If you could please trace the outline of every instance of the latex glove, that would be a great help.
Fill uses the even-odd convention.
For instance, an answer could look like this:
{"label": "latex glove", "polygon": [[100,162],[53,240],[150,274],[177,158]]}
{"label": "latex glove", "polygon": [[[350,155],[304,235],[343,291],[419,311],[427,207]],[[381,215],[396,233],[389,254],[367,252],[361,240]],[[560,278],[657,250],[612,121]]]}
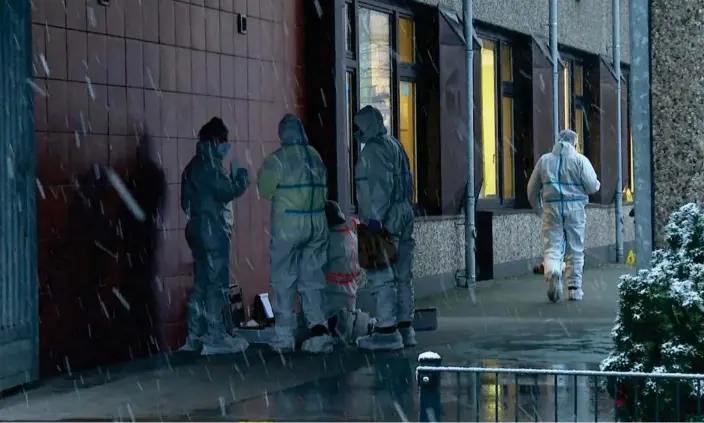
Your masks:
{"label": "latex glove", "polygon": [[237,168],[233,173],[234,179],[240,183],[240,184],[247,185],[249,184],[248,170],[245,168]]}
{"label": "latex glove", "polygon": [[372,232],[372,233],[376,233],[380,232],[383,226],[380,221],[376,220],[369,220],[367,224],[367,225]]}

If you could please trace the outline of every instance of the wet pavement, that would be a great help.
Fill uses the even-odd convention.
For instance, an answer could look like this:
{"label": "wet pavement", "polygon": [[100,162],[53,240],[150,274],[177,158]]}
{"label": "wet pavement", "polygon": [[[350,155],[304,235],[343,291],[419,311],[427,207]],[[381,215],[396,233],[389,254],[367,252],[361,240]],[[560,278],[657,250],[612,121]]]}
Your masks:
{"label": "wet pavement", "polygon": [[[213,410],[200,410],[181,416],[180,420],[202,421],[207,420],[321,421],[414,421],[418,419],[419,399],[415,377],[415,364],[403,358],[377,361],[373,366],[362,368],[348,374],[326,378]],[[475,385],[475,374],[448,374],[443,377],[441,394],[443,411],[440,421],[613,421],[612,401],[605,392],[595,387],[595,381],[580,377],[576,382],[569,376],[523,376],[484,374],[479,378],[481,384]],[[499,363],[473,363],[487,367]],[[474,386],[481,387],[474,393]]]}
{"label": "wet pavement", "polygon": [[[418,307],[436,306],[440,315],[438,331],[418,333],[419,347],[396,353],[369,354],[352,348],[324,357],[282,356],[253,347],[244,355],[205,358],[181,353],[169,354],[91,373],[85,372],[56,379],[16,397],[0,400],[0,420],[143,420],[336,421],[414,421],[418,419],[419,398],[415,375],[418,353],[431,350],[441,354],[444,364],[492,367],[519,367],[575,369],[595,369],[610,349],[610,333],[616,313],[618,276],[630,269],[614,266],[589,271],[586,283],[588,297],[583,302],[550,304],[545,299],[544,282],[534,276],[496,281],[479,287],[473,300],[466,290],[456,290],[443,295],[418,301]],[[594,387],[594,381],[551,376],[514,378],[510,375],[483,374],[476,385],[473,374],[446,374],[442,380],[442,421],[549,421],[558,420],[594,421],[597,409],[599,420],[611,420],[612,399]]]}

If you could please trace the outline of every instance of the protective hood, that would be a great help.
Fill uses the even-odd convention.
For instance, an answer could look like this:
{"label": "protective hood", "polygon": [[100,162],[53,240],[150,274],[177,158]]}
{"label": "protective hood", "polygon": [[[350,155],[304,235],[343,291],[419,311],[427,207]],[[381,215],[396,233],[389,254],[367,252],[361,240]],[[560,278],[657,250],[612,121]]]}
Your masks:
{"label": "protective hood", "polygon": [[325,211],[329,227],[332,227],[340,225],[345,223],[346,218],[340,207],[338,203],[333,201],[327,200],[325,206]]}
{"label": "protective hood", "polygon": [[308,140],[302,123],[298,117],[292,114],[286,114],[281,120],[279,124],[278,133],[282,145],[308,145]]}
{"label": "protective hood", "polygon": [[553,147],[552,153],[559,156],[561,153],[564,157],[573,156],[577,154],[575,147],[571,143],[563,141],[559,141],[561,142],[556,143]]}
{"label": "protective hood", "polygon": [[354,122],[358,129],[356,135],[361,143],[367,143],[373,139],[387,134],[387,130],[384,124],[383,118],[379,110],[369,104],[360,110],[355,117]]}

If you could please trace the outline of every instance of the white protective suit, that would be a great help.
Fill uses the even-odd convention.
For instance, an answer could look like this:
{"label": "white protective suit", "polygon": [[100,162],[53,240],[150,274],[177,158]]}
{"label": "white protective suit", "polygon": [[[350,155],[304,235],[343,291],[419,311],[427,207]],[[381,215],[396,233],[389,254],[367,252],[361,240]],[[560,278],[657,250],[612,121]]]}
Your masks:
{"label": "white protective suit", "polygon": [[376,350],[390,350],[416,345],[415,335],[412,325],[414,310],[414,297],[411,266],[414,247],[413,231],[414,227],[414,215],[412,206],[414,187],[408,157],[401,144],[387,133],[381,113],[373,106],[367,106],[360,110],[355,118],[355,139],[365,145],[355,167],[355,180],[360,220],[368,225],[370,221],[377,221],[387,228],[397,249],[397,260],[389,271],[367,271],[368,279],[372,286],[376,304],[376,326],[373,334],[359,338],[357,342],[360,348]]}
{"label": "white protective suit", "polygon": [[324,314],[324,300],[325,278],[323,268],[327,262],[328,226],[324,208],[327,198],[327,170],[318,152],[309,145],[302,123],[295,115],[287,114],[279,123],[279,136],[281,140],[281,147],[266,158],[258,174],[257,185],[260,196],[272,201],[271,215],[270,256],[271,287],[274,295],[275,337],[271,344],[272,349],[279,351],[292,351],[295,347],[295,336],[297,321],[294,310],[297,293],[301,299],[301,307],[312,336],[303,342],[302,350],[312,353],[330,352],[333,348],[333,340],[329,333]]}
{"label": "white protective suit", "polygon": [[567,283],[569,298],[573,300],[581,300],[583,296],[582,285],[582,274],[584,262],[584,243],[586,220],[585,206],[589,201],[588,195],[596,193],[601,187],[590,161],[574,149],[578,141],[576,132],[569,130],[562,130],[559,135],[558,141],[554,146],[552,152],[543,155],[535,165],[527,187],[528,198],[533,209],[542,209],[542,231],[544,251],[544,272],[548,287],[548,297],[554,302],[559,301],[562,293],[562,277],[561,272],[563,257],[565,262],[565,272],[564,279]]}
{"label": "white protective suit", "polygon": [[356,308],[357,290],[357,282],[361,274],[358,255],[357,221],[353,217],[346,218],[340,209],[338,204],[332,201],[327,201],[326,212],[330,229],[330,239],[328,249],[328,261],[325,269],[327,285],[325,289],[328,324],[331,331],[342,345],[353,343],[360,337],[369,334],[374,324],[374,320],[366,313]]}

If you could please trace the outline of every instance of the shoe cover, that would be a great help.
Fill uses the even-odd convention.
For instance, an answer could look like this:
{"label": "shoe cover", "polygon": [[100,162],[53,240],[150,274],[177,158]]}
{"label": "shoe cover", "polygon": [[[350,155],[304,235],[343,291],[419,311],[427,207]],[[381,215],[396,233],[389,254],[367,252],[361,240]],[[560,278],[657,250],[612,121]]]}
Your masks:
{"label": "shoe cover", "polygon": [[358,338],[356,342],[359,348],[373,351],[382,350],[390,351],[402,349],[404,347],[402,338],[400,333],[397,330],[393,332],[386,334],[375,332],[369,335]]}
{"label": "shoe cover", "polygon": [[295,339],[292,337],[275,335],[271,342],[269,343],[269,347],[274,351],[279,353],[292,352],[295,350]]}
{"label": "shoe cover", "polygon": [[570,301],[580,301],[584,298],[584,293],[582,289],[580,288],[574,288],[570,287],[569,289],[568,287],[568,297]]}
{"label": "shoe cover", "polygon": [[563,291],[561,276],[560,272],[550,272],[545,275],[548,286],[548,290],[547,295],[550,301],[555,303],[560,301],[562,297]]}
{"label": "shoe cover", "polygon": [[411,327],[399,328],[398,330],[402,338],[404,347],[412,347],[417,345],[417,343],[415,331],[412,326]]}
{"label": "shoe cover", "polygon": [[354,313],[355,318],[352,330],[352,336],[351,343],[353,343],[360,337],[368,335],[372,333],[374,326],[376,322],[376,319],[370,317],[368,313],[363,312],[360,310],[356,310],[352,313]]}
{"label": "shoe cover", "polygon": [[246,340],[240,337],[234,337],[226,334],[221,339],[215,339],[211,337],[205,338],[203,341],[203,349],[201,355],[208,356],[206,355],[233,354],[243,352],[248,348],[249,344]]}
{"label": "shoe cover", "polygon": [[199,337],[194,337],[189,335],[186,340],[184,345],[177,350],[183,352],[200,352],[203,347],[203,343]]}
{"label": "shoe cover", "polygon": [[311,337],[305,340],[302,344],[301,350],[308,353],[315,354],[325,354],[329,353],[333,351],[335,342],[332,336],[326,334],[317,336]]}

